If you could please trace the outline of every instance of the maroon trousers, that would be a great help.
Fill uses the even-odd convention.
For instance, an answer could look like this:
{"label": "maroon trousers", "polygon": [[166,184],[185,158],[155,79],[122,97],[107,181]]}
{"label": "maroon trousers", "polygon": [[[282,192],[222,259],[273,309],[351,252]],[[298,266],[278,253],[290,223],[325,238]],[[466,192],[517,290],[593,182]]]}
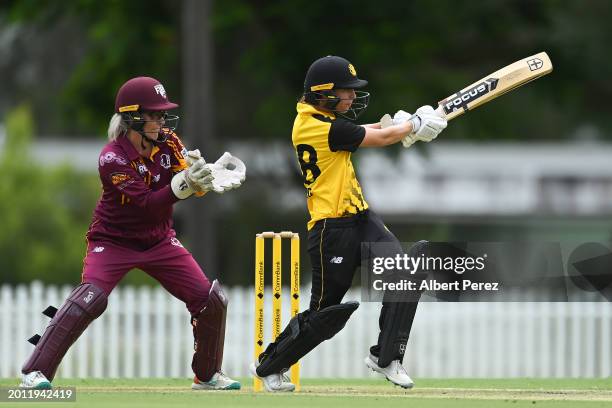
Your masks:
{"label": "maroon trousers", "polygon": [[[192,365],[198,378],[208,381],[216,371],[221,370],[227,299],[217,283],[212,306],[207,305],[211,290],[211,284],[191,255],[174,236],[172,229],[166,238],[151,248],[143,251],[134,250],[106,241],[88,241],[87,254],[84,261],[82,284],[74,290],[53,318],[32,354],[21,369],[23,373],[41,371],[49,380],[53,380],[58,366],[68,349],[78,338],[91,322],[103,313],[107,304],[107,297],[119,282],[131,269],[139,268],[157,280],[173,295],[184,302],[192,316],[192,322],[198,322],[201,330],[197,330],[194,323],[194,333],[196,346]],[[206,305],[207,314],[200,313]]]}
{"label": "maroon trousers", "polygon": [[89,241],[83,269],[82,283],[91,283],[104,290],[108,296],[123,277],[132,269],[139,268],[162,284],[165,289],[174,296],[185,303],[192,316],[200,312],[207,303],[211,286],[210,282],[194,259],[189,251],[185,249],[175,235],[172,229],[166,237],[154,246],[144,251],[140,251],[123,247],[106,241]]}

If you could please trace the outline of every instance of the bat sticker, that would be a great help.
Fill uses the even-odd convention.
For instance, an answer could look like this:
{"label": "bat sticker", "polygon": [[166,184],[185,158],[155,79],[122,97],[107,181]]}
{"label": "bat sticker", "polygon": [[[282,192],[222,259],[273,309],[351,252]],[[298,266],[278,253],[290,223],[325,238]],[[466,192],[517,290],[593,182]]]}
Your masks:
{"label": "bat sticker", "polygon": [[534,58],[529,60],[528,59],[527,63],[529,67],[530,71],[535,71],[540,69],[543,65],[544,64],[542,60],[538,58]]}
{"label": "bat sticker", "polygon": [[496,89],[499,80],[495,78],[489,78],[462,92],[459,92],[452,97],[440,102],[443,107],[445,114],[448,114],[458,109],[462,108],[467,111],[467,105],[477,99]]}

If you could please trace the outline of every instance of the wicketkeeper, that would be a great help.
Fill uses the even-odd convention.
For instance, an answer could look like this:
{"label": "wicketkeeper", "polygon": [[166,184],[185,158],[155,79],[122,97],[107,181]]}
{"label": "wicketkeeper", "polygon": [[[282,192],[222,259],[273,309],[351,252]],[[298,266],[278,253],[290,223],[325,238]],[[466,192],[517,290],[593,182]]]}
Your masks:
{"label": "wicketkeeper", "polygon": [[221,193],[239,187],[245,179],[245,165],[227,152],[215,163],[207,164],[198,150],[187,151],[175,131],[179,116],[166,113],[179,106],[170,101],[162,84],[152,77],[137,77],[126,82],[116,94],[115,111],[108,128],[108,142],[99,156],[98,168],[103,190],[87,234],[87,249],[80,285],[74,289],[60,309],[49,308],[44,312],[53,318],[42,336],[35,336],[29,340],[37,346],[22,368],[22,387],[43,389],[50,388],[57,369],[66,352],[92,321],[105,311],[108,297],[113,289],[131,269],[139,268],[161,283],[171,294],[185,303],[191,317],[195,345],[192,366],[195,375],[192,388],[198,390],[217,389],[230,390],[240,388],[240,383],[226,376],[221,370],[224,344],[227,298],[218,281],[210,282],[190,253],[176,237],[172,224],[173,204],[194,195],[202,196],[211,191]]}
{"label": "wicketkeeper", "polygon": [[[414,115],[401,111],[384,123],[357,125],[352,122],[368,107],[369,93],[359,90],[367,86],[367,81],[358,78],[354,66],[346,59],[336,56],[327,56],[317,60],[309,67],[304,84],[304,93],[297,105],[297,115],[294,122],[292,140],[302,172],[310,219],[308,223],[308,249],[312,266],[312,289],[309,309],[296,315],[275,341],[268,346],[251,367],[252,374],[261,379],[268,391],[293,391],[295,386],[282,374],[292,365],[323,341],[331,338],[343,328],[350,316],[359,307],[357,302],[340,303],[351,285],[355,271],[363,258],[404,254],[399,241],[385,225],[379,216],[369,209],[351,162],[351,154],[361,147],[381,147],[401,142],[407,148],[417,141],[431,142],[447,126],[446,119],[437,114],[431,106],[421,106]],[[385,295],[379,319],[380,334],[365,360],[367,366],[385,376],[389,381],[408,389],[414,384],[402,365],[405,350],[420,295],[418,292],[411,301],[390,301]],[[384,244],[373,248],[369,254],[361,254],[362,242]],[[413,256],[423,253],[427,243],[422,241],[409,250]]]}

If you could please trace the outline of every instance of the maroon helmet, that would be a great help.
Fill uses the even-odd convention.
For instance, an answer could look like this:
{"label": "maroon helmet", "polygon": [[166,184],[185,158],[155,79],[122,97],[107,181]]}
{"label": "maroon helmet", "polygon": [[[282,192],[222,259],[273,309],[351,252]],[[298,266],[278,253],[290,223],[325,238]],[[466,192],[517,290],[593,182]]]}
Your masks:
{"label": "maroon helmet", "polygon": [[[115,112],[121,115],[123,119],[127,124],[129,128],[140,133],[143,138],[156,143],[164,143],[169,133],[175,130],[178,124],[179,117],[176,115],[168,115],[165,111],[177,108],[179,105],[168,100],[168,97],[163,85],[156,79],[151,77],[137,77],[129,80],[123,84],[117,93],[115,104]],[[144,126],[147,121],[142,114],[146,112],[156,112],[160,114],[160,118],[164,120],[163,126],[160,130],[157,139],[152,139],[143,133]]]}
{"label": "maroon helmet", "polygon": [[140,112],[151,111],[164,111],[176,108],[179,105],[169,101],[165,90],[163,86],[158,80],[151,77],[136,77],[125,82],[117,92],[115,104],[115,112],[118,113],[140,111]]}

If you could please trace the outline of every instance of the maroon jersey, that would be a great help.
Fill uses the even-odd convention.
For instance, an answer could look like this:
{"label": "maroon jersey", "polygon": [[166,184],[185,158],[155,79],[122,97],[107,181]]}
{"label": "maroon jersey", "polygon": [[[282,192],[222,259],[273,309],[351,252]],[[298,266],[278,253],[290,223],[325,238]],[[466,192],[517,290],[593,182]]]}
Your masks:
{"label": "maroon jersey", "polygon": [[154,145],[150,157],[143,159],[125,135],[119,136],[117,140],[110,142],[103,148],[99,158],[99,173],[103,190],[102,195],[95,209],[93,219],[87,234],[89,240],[101,241],[108,240],[135,249],[143,250],[151,247],[164,238],[172,226],[172,206],[178,200],[171,191],[170,183],[173,176],[187,167],[184,157],[186,150],[176,134],[171,133],[164,143]]}

